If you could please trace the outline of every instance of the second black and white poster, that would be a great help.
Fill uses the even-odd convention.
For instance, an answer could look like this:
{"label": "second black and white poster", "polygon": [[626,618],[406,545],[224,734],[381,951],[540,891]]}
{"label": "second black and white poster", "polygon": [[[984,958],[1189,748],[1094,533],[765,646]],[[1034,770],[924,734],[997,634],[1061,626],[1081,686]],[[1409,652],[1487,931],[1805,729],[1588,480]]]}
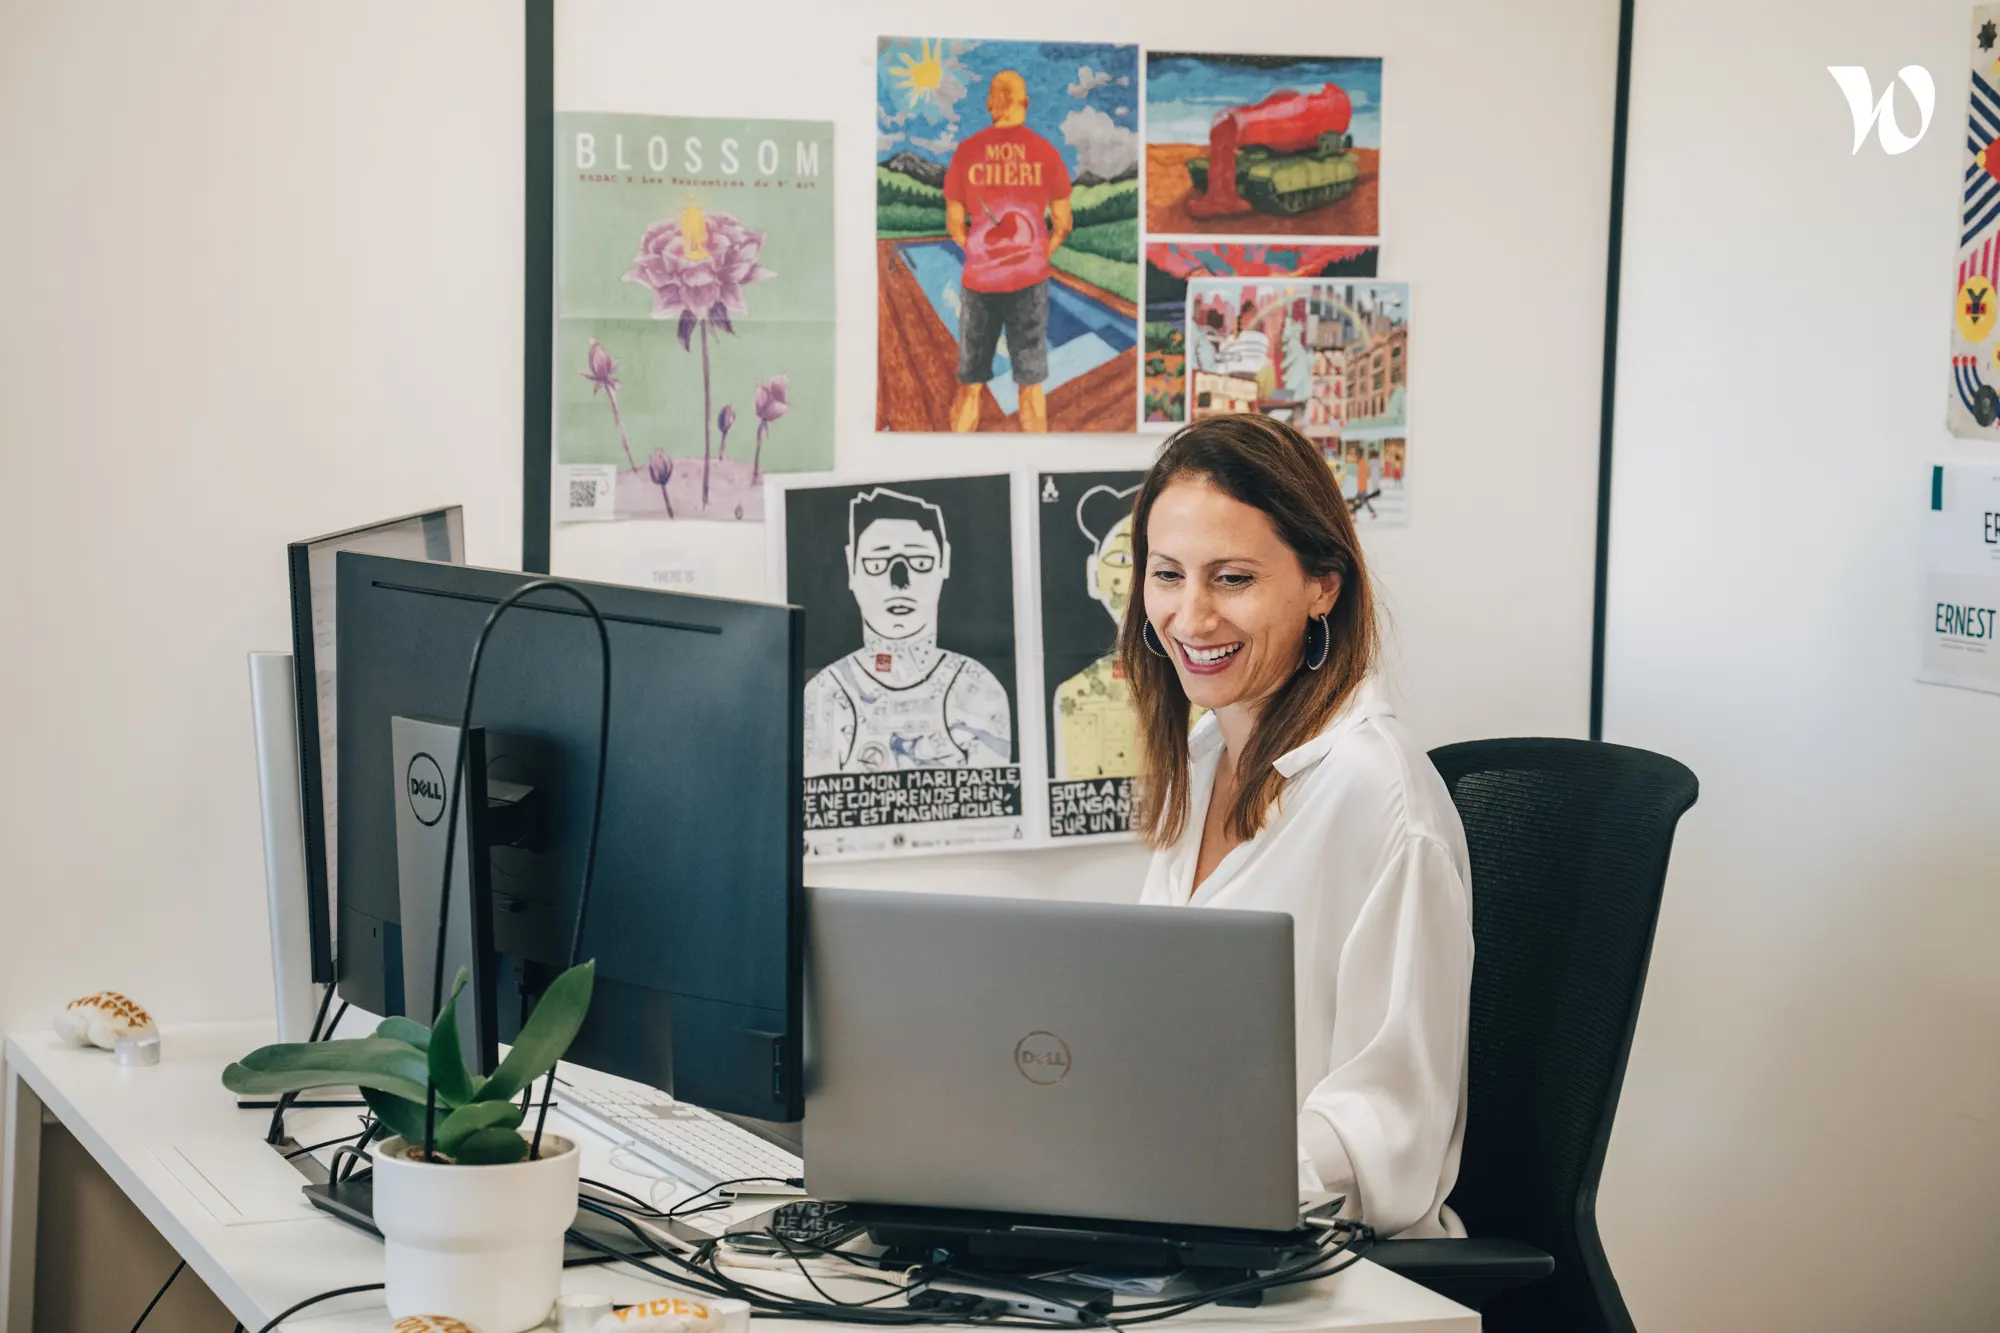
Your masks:
{"label": "second black and white poster", "polygon": [[1117,651],[1119,628],[1137,588],[1130,518],[1143,471],[1040,473],[1035,477],[1036,569],[1042,677],[1041,701],[1047,759],[1047,832],[1052,841],[1129,833],[1131,825],[1131,786],[1138,767],[1138,732],[1129,689]]}

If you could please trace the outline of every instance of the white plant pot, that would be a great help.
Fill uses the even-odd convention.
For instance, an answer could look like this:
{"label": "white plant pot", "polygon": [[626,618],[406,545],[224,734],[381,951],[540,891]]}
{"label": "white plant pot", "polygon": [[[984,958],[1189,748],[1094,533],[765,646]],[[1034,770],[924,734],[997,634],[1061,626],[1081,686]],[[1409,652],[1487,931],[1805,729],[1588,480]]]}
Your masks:
{"label": "white plant pot", "polygon": [[410,1160],[403,1138],[388,1139],[374,1151],[373,1213],[385,1242],[386,1303],[392,1320],[415,1315],[450,1315],[485,1333],[522,1333],[546,1321],[560,1291],[565,1232],[577,1213],[579,1154],[573,1141],[544,1134],[540,1159],[507,1165],[463,1166]]}

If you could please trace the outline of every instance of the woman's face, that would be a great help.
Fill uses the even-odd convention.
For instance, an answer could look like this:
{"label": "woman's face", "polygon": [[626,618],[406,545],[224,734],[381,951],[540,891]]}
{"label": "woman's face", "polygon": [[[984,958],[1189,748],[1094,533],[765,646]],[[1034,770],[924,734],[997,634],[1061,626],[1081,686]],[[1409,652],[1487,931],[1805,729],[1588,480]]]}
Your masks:
{"label": "woman's face", "polygon": [[1210,710],[1261,702],[1277,690],[1301,665],[1307,619],[1329,612],[1339,595],[1339,575],[1311,579],[1266,514],[1227,495],[1203,477],[1182,477],[1162,491],[1148,515],[1144,608],[1192,704]]}

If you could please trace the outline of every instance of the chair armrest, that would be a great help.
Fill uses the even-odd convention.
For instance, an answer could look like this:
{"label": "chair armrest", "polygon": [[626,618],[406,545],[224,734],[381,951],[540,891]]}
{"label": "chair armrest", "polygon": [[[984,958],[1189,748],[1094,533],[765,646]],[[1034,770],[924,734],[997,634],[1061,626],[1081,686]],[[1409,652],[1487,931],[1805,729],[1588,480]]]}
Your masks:
{"label": "chair armrest", "polygon": [[1368,1259],[1443,1295],[1477,1309],[1499,1292],[1541,1280],[1554,1271],[1554,1259],[1545,1252],[1521,1242],[1486,1238],[1383,1240],[1365,1252]]}

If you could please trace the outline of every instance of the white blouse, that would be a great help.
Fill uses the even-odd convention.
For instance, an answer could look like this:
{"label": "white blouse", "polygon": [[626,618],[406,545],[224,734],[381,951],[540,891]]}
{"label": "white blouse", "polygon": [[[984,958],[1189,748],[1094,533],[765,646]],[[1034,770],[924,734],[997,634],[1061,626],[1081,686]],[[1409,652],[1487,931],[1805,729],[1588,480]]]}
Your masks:
{"label": "white blouse", "polygon": [[1469,991],[1473,959],[1469,862],[1463,829],[1445,786],[1426,755],[1403,731],[1379,682],[1364,683],[1322,733],[1274,761],[1284,781],[1279,802],[1257,836],[1231,850],[1197,891],[1190,888],[1223,741],[1214,717],[1205,717],[1191,733],[1191,805],[1184,835],[1151,858],[1142,903],[1285,911],[1295,919],[1296,1031],[1301,1187],[1348,1195],[1347,1215],[1360,1217],[1384,1236],[1429,1237],[1465,1234],[1444,1202],[1457,1177],[1465,1114]]}

